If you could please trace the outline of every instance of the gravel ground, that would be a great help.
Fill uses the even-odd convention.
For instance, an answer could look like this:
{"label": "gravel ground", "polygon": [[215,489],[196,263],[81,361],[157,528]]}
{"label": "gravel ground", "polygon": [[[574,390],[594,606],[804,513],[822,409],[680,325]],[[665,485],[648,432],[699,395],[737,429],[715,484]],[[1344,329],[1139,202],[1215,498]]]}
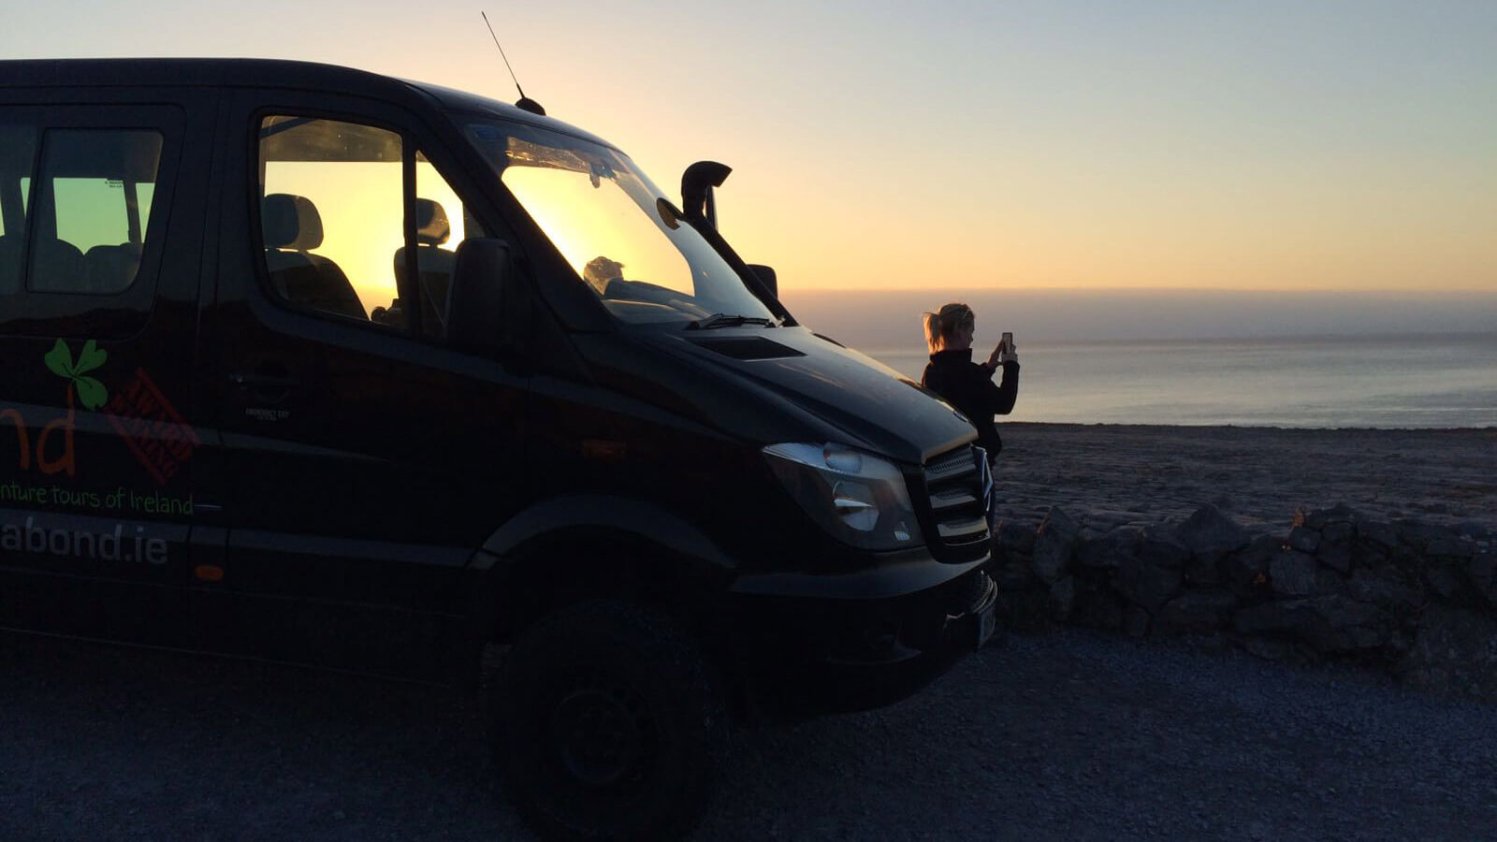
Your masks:
{"label": "gravel ground", "polygon": [[[1497,708],[1418,695],[1349,669],[1301,671],[1234,653],[1211,653],[1067,631],[1039,637],[1015,637],[980,652],[920,696],[881,711],[740,732],[719,800],[697,837],[701,839],[1146,839],[1490,839],[1497,825]],[[517,818],[494,785],[472,698],[458,691],[307,670],[0,633],[0,840],[528,839]]]}

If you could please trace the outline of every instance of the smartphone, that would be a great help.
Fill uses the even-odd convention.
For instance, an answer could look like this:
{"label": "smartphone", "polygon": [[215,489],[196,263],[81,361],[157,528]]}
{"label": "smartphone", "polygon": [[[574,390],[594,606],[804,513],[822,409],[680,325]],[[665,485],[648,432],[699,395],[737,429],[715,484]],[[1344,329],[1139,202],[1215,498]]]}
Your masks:
{"label": "smartphone", "polygon": [[1002,332],[1002,343],[1009,352],[1013,352],[1014,348],[1013,333],[1008,331]]}

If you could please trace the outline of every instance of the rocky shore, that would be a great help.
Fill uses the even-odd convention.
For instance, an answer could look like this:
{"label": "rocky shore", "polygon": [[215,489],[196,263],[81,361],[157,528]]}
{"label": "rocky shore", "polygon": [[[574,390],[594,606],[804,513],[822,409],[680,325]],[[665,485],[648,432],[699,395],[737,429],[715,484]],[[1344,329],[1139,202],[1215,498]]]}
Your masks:
{"label": "rocky shore", "polygon": [[1209,646],[1233,646],[1274,661],[1346,660],[1373,666],[1419,688],[1497,701],[1497,564],[1492,527],[1497,520],[1497,430],[1397,431],[1009,425],[999,478],[1001,520],[995,535],[995,562],[1005,620],[1019,631],[1063,623],[1142,637],[1185,637]]}

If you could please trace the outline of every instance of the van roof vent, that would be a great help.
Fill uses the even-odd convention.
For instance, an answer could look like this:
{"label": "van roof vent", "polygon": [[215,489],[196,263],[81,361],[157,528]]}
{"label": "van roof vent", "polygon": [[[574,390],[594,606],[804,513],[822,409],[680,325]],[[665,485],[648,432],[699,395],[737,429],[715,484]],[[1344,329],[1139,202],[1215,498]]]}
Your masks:
{"label": "van roof vent", "polygon": [[712,338],[696,338],[689,340],[694,344],[723,355],[741,360],[760,360],[804,356],[802,352],[762,337],[735,338],[723,337]]}

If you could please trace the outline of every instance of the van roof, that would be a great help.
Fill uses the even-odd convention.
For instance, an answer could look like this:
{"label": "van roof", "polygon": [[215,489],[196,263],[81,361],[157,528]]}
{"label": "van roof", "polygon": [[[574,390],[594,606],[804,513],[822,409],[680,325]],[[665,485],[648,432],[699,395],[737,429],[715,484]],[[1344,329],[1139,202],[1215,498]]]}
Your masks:
{"label": "van roof", "polygon": [[497,117],[558,130],[611,147],[604,139],[553,118],[539,116],[496,100],[463,91],[331,64],[287,60],[243,58],[103,58],[95,59],[48,59],[0,60],[0,89],[62,87],[122,88],[161,87],[241,87],[280,88],[312,92],[319,91],[369,97],[410,107],[434,104],[447,111]]}

